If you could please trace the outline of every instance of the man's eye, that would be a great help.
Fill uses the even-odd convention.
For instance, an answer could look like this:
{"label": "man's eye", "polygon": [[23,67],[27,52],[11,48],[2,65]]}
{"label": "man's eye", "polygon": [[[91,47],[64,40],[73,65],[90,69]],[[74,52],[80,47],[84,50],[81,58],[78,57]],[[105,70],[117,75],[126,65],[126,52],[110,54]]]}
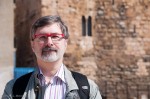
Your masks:
{"label": "man's eye", "polygon": [[47,37],[45,36],[40,36],[39,39],[42,40],[47,39]]}
{"label": "man's eye", "polygon": [[51,38],[56,39],[60,37],[58,35],[54,35],[52,36],[51,37]]}

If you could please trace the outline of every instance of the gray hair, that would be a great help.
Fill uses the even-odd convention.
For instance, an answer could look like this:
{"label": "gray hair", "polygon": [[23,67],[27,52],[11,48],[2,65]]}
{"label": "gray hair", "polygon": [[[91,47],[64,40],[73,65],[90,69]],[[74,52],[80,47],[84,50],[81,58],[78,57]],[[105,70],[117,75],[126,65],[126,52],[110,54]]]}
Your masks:
{"label": "gray hair", "polygon": [[33,36],[38,28],[48,25],[50,25],[54,23],[58,23],[60,27],[62,32],[65,36],[65,39],[68,39],[69,37],[68,28],[63,21],[60,16],[56,15],[52,16],[53,15],[48,15],[50,16],[45,16],[40,18],[36,20],[34,24],[32,25],[31,30],[30,36],[31,40],[33,40]]}

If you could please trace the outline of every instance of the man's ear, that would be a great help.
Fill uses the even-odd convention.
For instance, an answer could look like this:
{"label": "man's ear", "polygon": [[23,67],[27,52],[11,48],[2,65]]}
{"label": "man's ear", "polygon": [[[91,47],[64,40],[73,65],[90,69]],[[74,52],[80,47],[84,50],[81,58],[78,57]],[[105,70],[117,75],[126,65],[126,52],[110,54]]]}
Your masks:
{"label": "man's ear", "polygon": [[32,41],[30,41],[31,46],[33,53],[34,51],[34,42]]}
{"label": "man's ear", "polygon": [[68,43],[68,39],[65,39],[65,45],[67,48]]}

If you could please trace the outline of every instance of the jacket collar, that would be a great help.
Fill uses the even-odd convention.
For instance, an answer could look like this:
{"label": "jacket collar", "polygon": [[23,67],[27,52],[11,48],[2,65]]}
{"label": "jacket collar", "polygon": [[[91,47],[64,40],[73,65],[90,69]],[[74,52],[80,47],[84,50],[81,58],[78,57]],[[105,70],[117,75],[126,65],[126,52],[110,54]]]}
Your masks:
{"label": "jacket collar", "polygon": [[[67,90],[66,91],[67,93],[73,90],[78,90],[79,89],[74,78],[73,77],[71,72],[64,64],[63,68],[64,66],[64,77],[66,81],[66,86]],[[38,75],[39,71],[37,68],[34,73],[35,78],[34,76],[35,80],[35,86],[41,85],[40,84],[40,82],[38,78],[37,77],[37,73]]]}
{"label": "jacket collar", "polygon": [[73,77],[71,71],[67,69],[67,68],[64,64],[64,70],[65,74],[64,72],[66,83],[67,83],[66,88],[67,86],[67,92],[70,92],[72,90],[78,90],[79,89],[74,78]]}

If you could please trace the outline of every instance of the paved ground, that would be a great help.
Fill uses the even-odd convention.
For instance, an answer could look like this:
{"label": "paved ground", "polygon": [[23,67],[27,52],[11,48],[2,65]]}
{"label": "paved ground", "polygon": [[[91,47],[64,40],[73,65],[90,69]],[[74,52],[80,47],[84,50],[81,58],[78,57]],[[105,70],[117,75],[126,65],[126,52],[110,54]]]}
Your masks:
{"label": "paved ground", "polygon": [[3,67],[0,66],[0,98],[1,98],[3,91],[7,82],[13,78],[13,68],[15,67],[11,66]]}

